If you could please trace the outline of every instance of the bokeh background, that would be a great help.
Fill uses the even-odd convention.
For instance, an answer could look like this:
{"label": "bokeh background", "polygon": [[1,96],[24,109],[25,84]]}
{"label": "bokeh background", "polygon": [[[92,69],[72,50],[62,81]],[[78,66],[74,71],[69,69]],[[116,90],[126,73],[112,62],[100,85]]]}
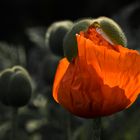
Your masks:
{"label": "bokeh background", "polygon": [[[0,2],[0,70],[16,65],[20,65],[26,68],[32,76],[33,82],[33,93],[32,98],[29,104],[19,110],[19,115],[17,120],[19,129],[18,130],[19,140],[90,140],[90,134],[91,120],[87,120],[74,116],[65,110],[54,101],[52,97],[52,85],[55,71],[59,60],[63,57],[52,52],[45,36],[48,28],[53,22],[65,20],[69,20],[74,21],[80,18],[91,17],[96,18],[99,16],[107,16],[112,18],[120,24],[128,39],[128,47],[139,50],[140,48],[140,4],[139,0],[111,0],[82,0],[84,1],[69,0],[65,1],[57,0],[5,0]],[[102,132],[102,140],[140,140],[140,98],[128,109],[108,117],[103,117]],[[11,124],[11,108],[0,103],[0,140],[10,140]]]}

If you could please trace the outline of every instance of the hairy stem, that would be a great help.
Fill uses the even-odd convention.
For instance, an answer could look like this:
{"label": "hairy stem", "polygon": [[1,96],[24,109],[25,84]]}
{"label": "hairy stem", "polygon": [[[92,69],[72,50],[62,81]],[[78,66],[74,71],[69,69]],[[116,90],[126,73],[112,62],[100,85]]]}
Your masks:
{"label": "hairy stem", "polygon": [[92,140],[100,140],[101,138],[101,118],[96,118],[94,119],[93,120],[93,136]]}
{"label": "hairy stem", "polygon": [[12,120],[11,124],[12,123],[11,127],[12,126],[11,131],[12,135],[11,133],[11,140],[16,140],[17,138],[17,132],[18,134],[17,129],[17,118],[18,112],[18,108],[12,108],[12,118],[11,122]]}

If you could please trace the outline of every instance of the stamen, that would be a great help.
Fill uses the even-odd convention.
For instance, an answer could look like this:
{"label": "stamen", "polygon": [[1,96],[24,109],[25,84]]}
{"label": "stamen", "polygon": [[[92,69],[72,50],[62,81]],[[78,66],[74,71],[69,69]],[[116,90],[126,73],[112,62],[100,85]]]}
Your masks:
{"label": "stamen", "polygon": [[95,27],[97,28],[93,27],[89,27],[87,31],[86,32],[82,31],[80,33],[81,36],[83,36],[88,39],[92,41],[94,41],[92,42],[98,46],[104,46],[108,48],[109,49],[111,49],[119,52],[119,49],[118,48],[107,36],[101,29],[102,28]]}
{"label": "stamen", "polygon": [[104,39],[110,43],[110,44],[115,45],[109,38],[103,31],[101,28],[96,28],[96,30]]}

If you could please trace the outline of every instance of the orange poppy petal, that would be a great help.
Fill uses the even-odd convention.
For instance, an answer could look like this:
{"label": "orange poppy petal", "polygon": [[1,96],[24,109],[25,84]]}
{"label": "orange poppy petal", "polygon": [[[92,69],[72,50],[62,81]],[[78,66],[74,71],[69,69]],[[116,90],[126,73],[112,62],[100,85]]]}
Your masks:
{"label": "orange poppy petal", "polygon": [[53,96],[56,101],[60,103],[63,107],[67,109],[74,114],[78,116],[90,118],[101,116],[111,115],[112,114],[122,110],[126,108],[132,104],[135,100],[140,92],[140,85],[139,87],[140,79],[140,67],[138,67],[140,63],[140,56],[138,52],[133,50],[130,50],[119,45],[114,46],[110,46],[106,43],[102,45],[95,44],[94,42],[86,38],[81,35],[77,35],[78,49],[78,55],[73,62],[69,63],[65,58],[61,60],[56,73],[53,88]]}
{"label": "orange poppy petal", "polygon": [[[93,106],[96,104],[96,105],[95,109],[99,110],[101,104],[100,103],[102,99],[99,97],[101,96],[99,90],[100,92],[100,79],[94,70],[90,69],[90,67],[87,71],[87,67],[86,63],[84,63],[80,64],[78,58],[76,58],[75,63],[70,63],[69,67],[68,68],[61,81],[60,82],[60,86],[58,92],[58,100],[60,104],[71,112],[79,116],[82,116],[87,117],[93,115],[94,112],[91,112]],[[94,96],[92,100],[92,94],[96,96],[95,97]],[[92,73],[92,77],[91,75]]]}
{"label": "orange poppy petal", "polygon": [[60,60],[59,65],[58,65],[54,80],[53,89],[53,96],[56,101],[57,103],[58,101],[58,96],[57,98],[58,94],[58,90],[60,82],[62,78],[68,67],[69,63],[66,58],[62,58],[64,59]]}
{"label": "orange poppy petal", "polygon": [[[125,91],[122,89],[117,85],[110,87],[110,85],[108,85],[104,84],[102,77],[102,71],[98,62],[96,59],[95,53],[92,52],[94,47],[91,41],[84,38],[78,35],[77,34],[78,46],[78,56],[75,60],[75,63],[70,63],[68,68],[61,80],[58,92],[58,100],[60,104],[74,114],[83,117],[92,117],[109,115],[111,114],[122,110],[131,103],[129,99],[125,96]],[[90,46],[92,46],[91,49],[90,51]]]}
{"label": "orange poppy petal", "polygon": [[85,60],[86,58],[86,62],[93,67],[101,78],[102,79],[103,79],[104,84],[111,86],[109,87],[113,87],[117,86],[125,91],[125,94],[133,103],[134,101],[140,92],[140,84],[139,86],[140,80],[140,67],[138,67],[140,63],[140,56],[138,52],[137,51],[128,49],[121,46],[117,46],[119,51],[114,51],[116,50],[109,49],[105,46],[98,46],[96,45],[91,41],[90,40],[78,35],[77,37],[78,45],[78,49],[79,57],[83,62],[83,56]]}

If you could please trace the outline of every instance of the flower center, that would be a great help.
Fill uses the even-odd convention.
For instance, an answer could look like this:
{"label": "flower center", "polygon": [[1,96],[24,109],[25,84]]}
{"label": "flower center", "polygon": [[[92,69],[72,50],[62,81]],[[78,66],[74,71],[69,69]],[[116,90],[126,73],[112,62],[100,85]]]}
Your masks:
{"label": "flower center", "polygon": [[113,43],[103,32],[99,27],[95,28],[93,27],[89,27],[87,31],[85,32],[81,31],[83,32],[80,32],[80,36],[81,35],[90,40],[95,44],[99,46],[105,46],[109,49],[112,49],[117,51],[117,48],[116,47]]}

